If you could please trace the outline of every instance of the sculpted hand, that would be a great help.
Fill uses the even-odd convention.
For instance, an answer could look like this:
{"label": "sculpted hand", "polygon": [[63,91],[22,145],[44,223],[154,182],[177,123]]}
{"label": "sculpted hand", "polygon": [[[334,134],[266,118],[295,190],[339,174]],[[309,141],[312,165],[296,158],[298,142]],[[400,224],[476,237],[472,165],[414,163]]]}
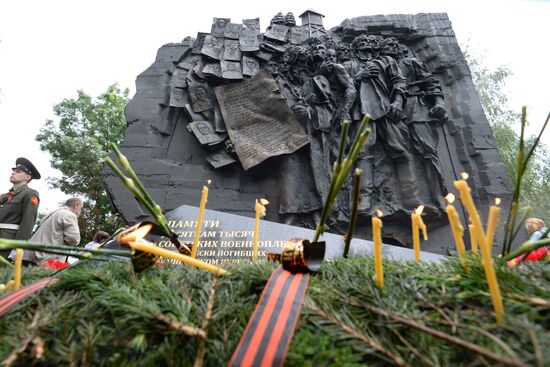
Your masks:
{"label": "sculpted hand", "polygon": [[294,104],[296,105],[292,106],[292,110],[298,119],[303,120],[307,120],[311,118],[310,108],[302,104]]}
{"label": "sculpted hand", "polygon": [[389,111],[387,115],[390,120],[395,123],[399,121],[403,118],[403,114],[402,105],[401,103],[396,101],[389,105]]}
{"label": "sculpted hand", "polygon": [[441,120],[445,120],[447,117],[447,113],[444,107],[445,106],[439,105],[441,104],[437,104],[431,108],[429,112],[430,115],[436,118]]}
{"label": "sculpted hand", "polygon": [[358,77],[362,79],[366,79],[376,77],[380,72],[380,71],[376,65],[368,65],[367,67],[362,69],[358,74]]}
{"label": "sculpted hand", "polygon": [[340,114],[339,119],[341,126],[345,120],[351,121],[351,118],[349,112],[345,111],[344,111]]}
{"label": "sculpted hand", "polygon": [[307,102],[313,104],[319,103],[319,101],[318,97],[314,94],[310,94],[310,95],[306,97]]}

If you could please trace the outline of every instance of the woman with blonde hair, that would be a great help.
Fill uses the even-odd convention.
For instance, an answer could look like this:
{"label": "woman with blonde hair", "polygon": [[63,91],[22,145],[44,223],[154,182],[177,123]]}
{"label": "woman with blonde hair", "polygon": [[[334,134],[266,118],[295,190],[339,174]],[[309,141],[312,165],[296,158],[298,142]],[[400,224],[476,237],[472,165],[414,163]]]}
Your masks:
{"label": "woman with blonde hair", "polygon": [[531,241],[535,241],[540,240],[547,231],[548,230],[543,220],[539,218],[532,217],[527,219],[526,218],[525,227]]}
{"label": "woman with blonde hair", "polygon": [[[548,238],[548,229],[545,225],[544,220],[537,218],[527,218],[525,224],[525,228],[529,236],[529,241],[536,241],[540,240],[544,237]],[[515,266],[522,261],[540,261],[546,259],[549,253],[548,247],[542,247],[538,249],[526,254],[517,257],[509,261],[508,264],[510,266]]]}

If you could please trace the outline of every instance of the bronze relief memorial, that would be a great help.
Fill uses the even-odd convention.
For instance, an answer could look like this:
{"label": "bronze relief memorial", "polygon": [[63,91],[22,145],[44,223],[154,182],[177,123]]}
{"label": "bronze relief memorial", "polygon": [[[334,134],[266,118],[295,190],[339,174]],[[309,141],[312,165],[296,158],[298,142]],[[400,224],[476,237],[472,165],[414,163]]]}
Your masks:
{"label": "bronze relief memorial", "polygon": [[[453,188],[452,183],[463,170],[470,173],[474,198],[485,217],[488,202],[498,195],[506,204],[510,197],[511,188],[465,62],[446,14],[363,16],[348,19],[330,30],[325,29],[322,14],[308,10],[296,20],[293,13],[278,12],[262,34],[260,19],[213,18],[211,31],[161,47],[153,64],[138,77],[136,94],[126,109],[128,127],[122,148],[155,200],[168,211],[183,205],[198,205],[202,183],[213,179],[207,208],[234,214],[254,216],[254,199],[264,197],[270,201],[266,220],[314,229],[326,195],[338,150],[342,121],[348,118],[352,123],[347,142],[353,138],[363,114],[371,114],[371,134],[356,165],[364,171],[356,236],[365,239],[371,239],[370,218],[378,208],[384,213],[384,242],[406,247],[411,247],[410,215],[412,210],[423,204],[430,237],[423,250],[444,254],[452,247],[450,231],[445,214],[443,197]],[[123,189],[110,171],[106,171],[104,179],[115,207],[129,223],[142,219],[146,214],[135,200]],[[349,178],[339,196],[329,219],[329,231],[336,234],[345,232],[350,217],[351,183]]]}

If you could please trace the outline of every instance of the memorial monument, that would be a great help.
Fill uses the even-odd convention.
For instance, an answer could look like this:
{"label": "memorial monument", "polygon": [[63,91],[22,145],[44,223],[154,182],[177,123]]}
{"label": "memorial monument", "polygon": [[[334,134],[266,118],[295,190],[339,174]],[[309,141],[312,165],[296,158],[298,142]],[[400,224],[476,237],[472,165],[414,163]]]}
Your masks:
{"label": "memorial monument", "polygon": [[[329,187],[331,169],[338,153],[342,120],[352,120],[349,139],[353,139],[354,128],[365,113],[370,113],[372,132],[356,165],[364,171],[356,237],[371,239],[370,218],[378,208],[383,212],[385,243],[411,247],[410,212],[423,204],[430,240],[422,245],[422,250],[443,254],[453,247],[443,196],[454,191],[453,182],[463,171],[469,173],[474,199],[484,218],[492,200],[499,196],[505,207],[509,202],[511,187],[465,61],[446,14],[382,15],[351,18],[327,31],[323,24],[323,15],[312,10],[300,14],[301,26],[291,12],[275,14],[262,34],[260,19],[213,18],[210,33],[201,33],[161,47],[153,64],[136,79],[136,94],[125,109],[128,126],[121,148],[155,200],[167,211],[186,205],[198,206],[202,185],[211,180],[208,209],[253,217],[255,199],[265,198],[270,201],[266,220],[310,228],[314,228]],[[106,169],[104,180],[115,208],[130,223],[144,219],[147,214],[113,174]],[[344,233],[350,216],[351,178],[340,194],[329,221],[329,233]]]}

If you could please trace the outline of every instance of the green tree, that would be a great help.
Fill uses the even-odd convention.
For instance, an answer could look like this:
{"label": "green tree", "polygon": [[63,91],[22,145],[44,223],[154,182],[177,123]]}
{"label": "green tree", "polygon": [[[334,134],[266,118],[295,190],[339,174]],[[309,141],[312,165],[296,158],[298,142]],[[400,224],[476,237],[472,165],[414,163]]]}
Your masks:
{"label": "green tree", "polygon": [[[501,66],[495,69],[489,69],[483,62],[483,55],[473,56],[466,46],[465,56],[472,73],[472,77],[478,93],[487,118],[492,127],[497,146],[504,164],[511,178],[516,176],[516,159],[518,151],[518,143],[520,138],[518,132],[520,125],[521,114],[512,110],[509,106],[509,100],[506,90],[506,82],[508,77],[512,75],[511,70],[505,66]],[[539,144],[523,178],[521,202],[525,206],[530,206],[533,210],[532,215],[542,218],[548,223],[550,222],[550,148],[543,144]],[[526,142],[527,149],[533,144],[535,136],[530,136]]]}
{"label": "green tree", "polygon": [[106,91],[94,99],[79,89],[77,99],[65,99],[53,107],[53,111],[58,118],[54,120],[47,120],[36,137],[43,151],[50,153],[52,167],[61,171],[62,176],[58,178],[49,178],[49,184],[54,188],[58,188],[63,192],[70,195],[78,194],[85,197],[85,206],[79,219],[82,238],[81,244],[89,240],[98,229],[113,232],[114,220],[109,201],[102,182],[102,159],[110,151],[109,146],[111,142],[118,144],[122,141],[127,124],[124,115],[124,108],[128,101],[128,89],[122,90],[115,84],[108,87]]}

